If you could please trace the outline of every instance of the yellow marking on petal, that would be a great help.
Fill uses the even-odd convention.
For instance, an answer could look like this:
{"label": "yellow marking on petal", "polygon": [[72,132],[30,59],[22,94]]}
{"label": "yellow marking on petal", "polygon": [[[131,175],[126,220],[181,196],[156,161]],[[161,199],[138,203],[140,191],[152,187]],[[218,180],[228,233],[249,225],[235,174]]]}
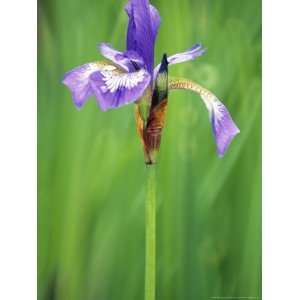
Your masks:
{"label": "yellow marking on petal", "polygon": [[203,100],[208,110],[211,110],[212,102],[216,99],[217,99],[210,91],[198,84],[190,80],[186,79],[171,79],[170,78],[168,88],[169,86],[169,90],[183,89],[192,91],[198,94]]}

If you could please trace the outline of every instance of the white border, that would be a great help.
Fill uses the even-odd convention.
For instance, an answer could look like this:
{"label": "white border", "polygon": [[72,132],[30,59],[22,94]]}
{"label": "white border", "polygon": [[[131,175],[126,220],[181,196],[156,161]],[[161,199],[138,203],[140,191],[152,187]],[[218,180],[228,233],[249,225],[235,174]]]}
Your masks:
{"label": "white border", "polygon": [[13,299],[31,300],[36,299],[36,173],[36,133],[37,129],[36,120],[36,48],[37,12],[36,1],[29,1],[16,0],[12,1],[0,1],[0,34],[1,38],[0,57],[0,85],[1,89],[0,96],[0,176],[0,262],[0,299],[7,300]]}
{"label": "white border", "polygon": [[[300,83],[299,2],[291,0],[282,1],[264,0],[263,5],[263,125],[263,300],[299,299],[300,250],[299,235],[300,225],[300,197],[299,193],[300,181],[300,149],[299,142],[300,136],[299,123]],[[1,179],[0,184],[0,235],[1,239],[0,256],[0,299],[16,299],[29,300],[36,299],[36,119],[36,1],[18,1],[1,2],[0,31],[1,36],[0,61],[1,102],[0,115],[0,135],[1,139],[0,170]]]}
{"label": "white border", "polygon": [[300,9],[299,1],[287,0],[283,1],[263,0],[263,7],[263,300],[300,299],[299,285],[300,281],[300,197],[299,193],[300,183],[300,142],[300,132],[299,128],[300,120],[300,65],[299,61],[300,53],[299,33],[300,23],[299,13]]}

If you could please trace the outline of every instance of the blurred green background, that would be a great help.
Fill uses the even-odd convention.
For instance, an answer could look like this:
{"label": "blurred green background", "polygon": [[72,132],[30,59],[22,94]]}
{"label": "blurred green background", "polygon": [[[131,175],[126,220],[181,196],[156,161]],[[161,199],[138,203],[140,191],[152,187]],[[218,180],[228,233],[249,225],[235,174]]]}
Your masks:
{"label": "blurred green background", "polygon": [[[207,112],[197,95],[181,91],[171,93],[157,170],[157,195],[158,199],[157,232],[157,300],[204,300],[213,297],[261,297],[261,0],[161,0],[152,2],[160,11],[162,22],[156,49],[156,62],[160,61],[163,51],[172,54],[185,50],[198,41],[208,48],[204,56],[195,61],[170,67],[170,76],[184,76],[195,80],[215,93],[225,103],[241,131],[222,160],[217,157]],[[102,113],[92,98],[79,113],[73,106],[70,93],[61,83],[62,74],[76,66],[100,59],[95,45],[102,41],[112,43],[116,49],[124,50],[127,22],[127,17],[123,10],[126,1],[96,0],[43,0],[38,3],[38,238],[38,299],[43,300],[119,300],[144,299],[144,205],[146,169],[143,160],[143,151],[136,133],[133,105]]]}

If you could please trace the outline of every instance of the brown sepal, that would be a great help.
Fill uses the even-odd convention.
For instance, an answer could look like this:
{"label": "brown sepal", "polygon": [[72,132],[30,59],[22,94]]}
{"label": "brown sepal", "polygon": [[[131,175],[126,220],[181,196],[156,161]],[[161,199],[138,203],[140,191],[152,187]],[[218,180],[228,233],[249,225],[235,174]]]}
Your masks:
{"label": "brown sepal", "polygon": [[135,106],[135,111],[137,130],[142,142],[144,149],[145,163],[150,165],[155,163],[156,158],[156,154],[158,153],[160,147],[162,131],[165,123],[165,117],[167,105],[167,99],[163,99],[158,105],[151,109],[148,119],[145,126],[142,118],[140,113],[138,105]]}

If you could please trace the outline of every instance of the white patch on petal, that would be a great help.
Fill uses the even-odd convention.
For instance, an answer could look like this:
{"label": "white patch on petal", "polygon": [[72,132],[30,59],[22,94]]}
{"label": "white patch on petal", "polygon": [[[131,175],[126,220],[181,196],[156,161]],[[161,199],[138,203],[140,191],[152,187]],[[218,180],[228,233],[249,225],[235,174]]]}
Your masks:
{"label": "white patch on petal", "polygon": [[117,69],[115,66],[111,65],[107,65],[102,68],[104,72],[105,71],[113,71]]}
{"label": "white patch on petal", "polygon": [[98,70],[99,70],[100,67],[99,64],[95,63],[91,63],[84,65],[84,67],[82,69],[82,76],[85,76],[83,77],[88,78],[90,75],[92,73]]}
{"label": "white patch on petal", "polygon": [[116,68],[118,67],[109,64],[105,62],[97,61],[99,62],[94,62],[85,64],[75,68],[70,71],[66,73],[63,79],[63,83],[71,90],[75,104],[78,107],[84,103],[88,97],[92,96],[93,93],[90,87],[89,83],[91,74],[98,71],[104,70],[112,72],[116,74],[122,72]]}
{"label": "white patch on petal", "polygon": [[85,84],[87,84],[89,77],[91,74],[97,71],[104,70],[111,71],[116,70],[116,67],[112,65],[104,64],[103,64],[100,62],[97,62],[93,63],[89,63],[76,68],[69,73],[71,74],[75,74],[74,79],[75,81],[76,79],[76,83],[84,85]]}
{"label": "white patch on petal", "polygon": [[200,87],[202,88],[198,90],[198,92],[203,100],[203,101],[209,112],[211,114],[215,107],[217,107],[219,102],[222,105],[221,103],[215,95],[208,90],[207,89]]}
{"label": "white patch on petal", "polygon": [[111,70],[102,70],[101,73],[102,74],[104,78],[103,79],[105,83],[105,86],[100,87],[103,91],[107,91],[107,90],[112,93],[121,88],[131,89],[135,87],[144,80],[146,74],[144,70],[140,70],[136,72],[124,74],[118,74],[114,72]]}
{"label": "white patch on petal", "polygon": [[212,101],[212,106],[215,118],[218,120],[222,120],[224,113],[226,113],[225,108],[224,110],[224,105],[219,101]]}

